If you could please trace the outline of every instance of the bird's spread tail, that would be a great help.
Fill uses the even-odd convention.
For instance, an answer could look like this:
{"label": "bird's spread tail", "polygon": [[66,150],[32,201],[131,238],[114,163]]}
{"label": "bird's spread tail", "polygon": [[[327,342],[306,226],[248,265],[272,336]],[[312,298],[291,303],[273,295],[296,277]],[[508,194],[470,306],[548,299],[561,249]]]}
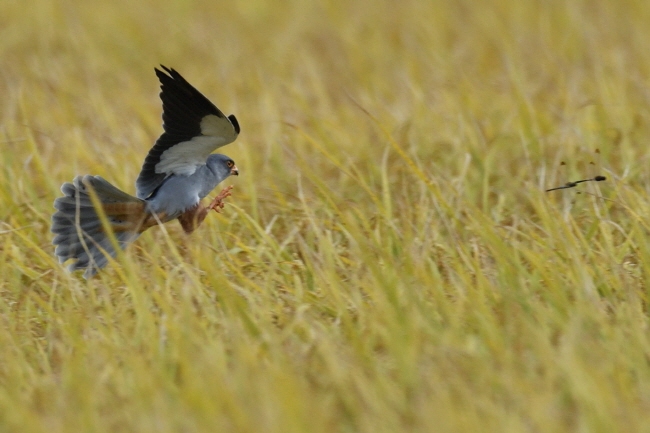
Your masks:
{"label": "bird's spread tail", "polygon": [[[64,195],[54,201],[54,206],[57,210],[52,219],[52,232],[56,235],[52,243],[56,246],[55,253],[61,263],[69,259],[77,260],[68,267],[70,271],[85,269],[84,277],[89,278],[108,263],[108,257],[115,257],[117,253],[114,244],[115,242],[123,249],[137,238],[144,229],[151,226],[146,208],[146,202],[121,191],[99,176],[79,176],[71,183],[62,184],[61,190]],[[97,202],[101,204],[101,213],[97,212],[91,195],[93,191]],[[105,226],[111,227],[115,240],[111,238]],[[103,212],[105,224],[100,216]]]}

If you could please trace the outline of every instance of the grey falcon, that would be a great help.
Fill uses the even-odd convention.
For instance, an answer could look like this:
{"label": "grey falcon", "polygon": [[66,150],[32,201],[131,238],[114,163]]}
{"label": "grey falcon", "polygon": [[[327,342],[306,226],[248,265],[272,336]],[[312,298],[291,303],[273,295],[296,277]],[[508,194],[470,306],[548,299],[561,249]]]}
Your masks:
{"label": "grey falcon", "polygon": [[[162,115],[164,132],[157,140],[146,157],[136,183],[136,197],[120,190],[99,176],[77,176],[72,183],[64,183],[61,188],[63,196],[55,199],[51,230],[54,234],[55,254],[61,263],[75,259],[67,268],[71,271],[85,269],[84,278],[92,277],[117,254],[114,243],[123,249],[150,227],[178,219],[185,233],[191,233],[201,224],[210,210],[220,211],[224,206],[223,200],[231,194],[232,186],[225,188],[206,206],[201,202],[217,185],[232,175],[238,175],[238,170],[233,160],[223,154],[211,154],[215,150],[234,141],[240,133],[240,127],[235,115],[225,116],[218,108],[174,70],[161,65],[162,71],[154,68],[161,85]],[[107,224],[102,223],[102,213]]]}

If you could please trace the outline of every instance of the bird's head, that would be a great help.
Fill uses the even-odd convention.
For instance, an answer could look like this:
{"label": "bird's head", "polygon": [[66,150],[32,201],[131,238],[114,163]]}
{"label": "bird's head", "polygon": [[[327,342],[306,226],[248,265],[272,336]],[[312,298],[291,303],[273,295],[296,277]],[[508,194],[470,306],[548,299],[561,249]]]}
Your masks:
{"label": "bird's head", "polygon": [[207,161],[207,165],[219,178],[224,179],[231,175],[239,175],[238,169],[235,164],[233,160],[229,157],[225,155],[219,154],[213,154],[208,157]]}

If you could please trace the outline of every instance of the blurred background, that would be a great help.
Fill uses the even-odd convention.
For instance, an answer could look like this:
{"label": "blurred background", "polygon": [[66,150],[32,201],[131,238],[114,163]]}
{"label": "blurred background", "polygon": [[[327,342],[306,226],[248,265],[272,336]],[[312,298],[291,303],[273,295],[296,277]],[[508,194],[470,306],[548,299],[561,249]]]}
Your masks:
{"label": "blurred background", "polygon": [[[1,0],[0,11],[0,351],[0,431],[235,431],[239,432],[554,431],[645,431],[650,397],[647,291],[650,259],[648,246],[650,109],[650,9],[646,0],[486,0],[229,1],[151,0],[131,1]],[[211,215],[195,237],[185,237],[175,223],[145,233],[121,260],[88,282],[67,273],[53,258],[49,223],[60,185],[79,174],[99,174],[130,194],[145,155],[162,130],[159,84],[152,69],[160,64],[176,69],[226,114],[235,113],[243,130],[236,142],[219,150],[236,160],[240,173],[223,215]],[[599,174],[609,181],[550,194],[543,190]]]}
{"label": "blurred background", "polygon": [[[301,131],[311,134],[343,164],[352,164],[362,171],[373,172],[387,146],[373,122],[378,122],[431,174],[450,182],[461,175],[488,185],[487,195],[514,181],[539,188],[575,172],[555,174],[561,159],[578,164],[594,160],[595,148],[602,153],[596,162],[646,185],[645,154],[637,152],[648,129],[648,9],[642,1],[550,1],[521,3],[502,0],[477,3],[468,1],[346,2],[251,1],[247,2],[79,2],[53,1],[16,2],[8,0],[2,3],[0,54],[3,60],[0,75],[2,129],[16,165],[27,164],[21,173],[40,174],[38,165],[46,166],[48,176],[39,181],[50,186],[81,172],[105,175],[130,189],[144,154],[160,132],[160,109],[153,67],[160,63],[177,69],[228,113],[236,113],[244,130],[239,141],[226,151],[243,167],[242,182],[285,190],[295,185],[296,158],[306,162],[334,187],[351,187],[325,157],[301,136]],[[19,141],[28,133],[34,135],[36,150]],[[392,164],[391,177],[399,176],[404,164]],[[582,174],[586,167],[572,167]]]}

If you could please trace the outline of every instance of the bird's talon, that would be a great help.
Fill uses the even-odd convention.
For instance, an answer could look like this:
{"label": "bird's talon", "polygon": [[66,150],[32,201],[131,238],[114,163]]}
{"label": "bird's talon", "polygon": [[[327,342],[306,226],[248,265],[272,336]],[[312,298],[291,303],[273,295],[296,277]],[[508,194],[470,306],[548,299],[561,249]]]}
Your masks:
{"label": "bird's talon", "polygon": [[225,207],[224,199],[231,196],[231,191],[233,188],[233,186],[229,186],[225,188],[216,196],[208,207],[208,208],[213,210],[218,213]]}

